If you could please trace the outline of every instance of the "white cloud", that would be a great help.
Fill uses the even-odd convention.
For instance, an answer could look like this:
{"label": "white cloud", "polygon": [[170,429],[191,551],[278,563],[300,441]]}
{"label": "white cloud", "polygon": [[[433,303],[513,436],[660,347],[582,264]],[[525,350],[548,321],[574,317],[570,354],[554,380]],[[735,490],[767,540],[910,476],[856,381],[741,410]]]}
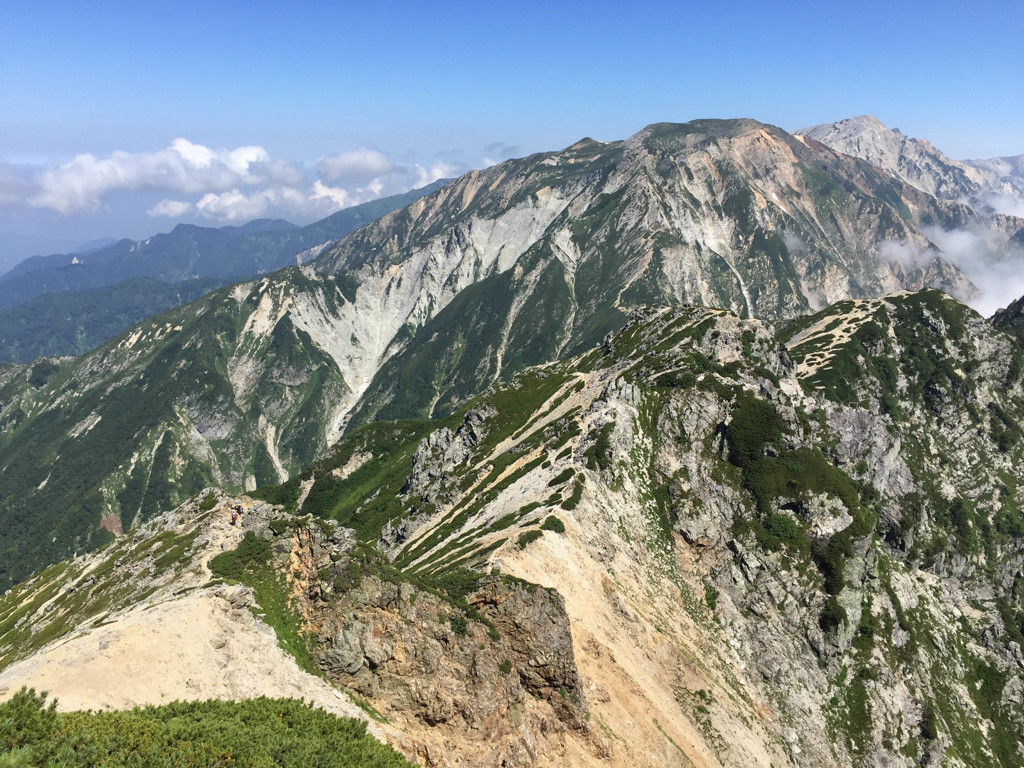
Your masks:
{"label": "white cloud", "polygon": [[785,231],[782,236],[787,249],[792,253],[802,253],[807,250],[807,246],[803,239],[797,234]]}
{"label": "white cloud", "polygon": [[316,163],[316,168],[322,179],[331,182],[347,181],[361,183],[394,172],[397,166],[378,150],[364,148],[357,150],[344,152],[337,155],[322,158]]}
{"label": "white cloud", "polygon": [[443,178],[450,178],[461,174],[466,170],[452,163],[440,161],[428,167],[418,165],[413,165],[410,170],[412,170],[414,181],[407,189],[409,189],[421,187]]}
{"label": "white cloud", "polygon": [[94,212],[107,215],[136,201],[136,215],[174,219],[197,217],[214,222],[234,223],[265,216],[280,216],[303,222],[322,218],[340,209],[429,184],[440,178],[453,177],[468,169],[465,164],[440,160],[432,163],[397,162],[380,150],[363,148],[324,157],[312,168],[286,159],[274,158],[259,145],[217,150],[179,137],[164,149],[152,152],[116,151],[100,157],[86,152],[61,165],[45,168],[0,164],[0,206],[25,204],[63,214]]}
{"label": "white cloud", "polygon": [[194,205],[200,216],[211,220],[223,222],[244,222],[276,212],[287,214],[307,214],[311,197],[303,191],[285,187],[263,189],[248,193],[235,189],[222,193],[207,193]]}
{"label": "white cloud", "polygon": [[978,202],[982,205],[991,208],[994,212],[1019,217],[1024,217],[1024,198],[1013,195],[990,192],[980,196]]}
{"label": "white cloud", "polygon": [[467,170],[464,165],[439,160],[431,165],[423,165],[416,163],[400,165],[393,162],[378,150],[362,149],[320,159],[315,167],[322,178],[313,187],[313,198],[334,200],[341,207],[351,206],[384,196],[397,194],[429,184],[439,179],[453,177]]}
{"label": "white cloud", "polygon": [[936,227],[922,229],[948,260],[956,264],[979,289],[980,295],[970,303],[972,307],[986,317],[1024,295],[1024,249],[1011,244],[1005,234],[993,228],[985,230],[977,229],[973,230],[965,229],[946,230]]}
{"label": "white cloud", "polygon": [[414,164],[403,166],[393,165],[391,171],[369,180],[360,186],[332,186],[319,179],[314,183],[310,200],[329,201],[336,206],[335,210],[356,205],[385,196],[403,193],[409,190],[425,186],[439,179],[452,177],[464,172],[464,168],[451,163],[441,161],[429,166]]}
{"label": "white cloud", "polygon": [[265,214],[270,204],[270,197],[262,191],[251,194],[245,194],[235,189],[224,193],[206,193],[196,204],[196,210],[202,217],[214,220],[232,222],[242,222],[261,217]]}
{"label": "white cloud", "polygon": [[273,184],[288,187],[300,187],[308,183],[308,178],[299,164],[285,160],[274,160],[260,164],[259,169],[262,175]]}
{"label": "white cloud", "polygon": [[318,179],[313,186],[312,200],[324,200],[331,201],[338,210],[358,204],[358,200],[350,193],[345,189],[328,186]]}
{"label": "white cloud", "polygon": [[934,250],[930,251],[911,243],[892,240],[887,240],[880,244],[877,253],[878,257],[892,264],[897,264],[907,267],[921,267],[933,261],[938,254]]}
{"label": "white cloud", "polygon": [[258,183],[266,177],[264,166],[269,163],[269,156],[262,147],[251,146],[215,151],[179,137],[166,149],[150,153],[132,153],[116,151],[106,158],[97,158],[91,154],[81,154],[59,167],[44,171],[39,178],[39,191],[27,200],[33,206],[51,208],[61,213],[68,213],[78,210],[96,209],[107,194],[116,190],[161,189],[186,194],[196,194],[208,191],[226,191],[238,186]]}
{"label": "white cloud", "polygon": [[147,214],[152,217],[161,217],[180,218],[192,210],[192,204],[186,201],[179,201],[167,199],[163,199],[151,208],[147,210]]}

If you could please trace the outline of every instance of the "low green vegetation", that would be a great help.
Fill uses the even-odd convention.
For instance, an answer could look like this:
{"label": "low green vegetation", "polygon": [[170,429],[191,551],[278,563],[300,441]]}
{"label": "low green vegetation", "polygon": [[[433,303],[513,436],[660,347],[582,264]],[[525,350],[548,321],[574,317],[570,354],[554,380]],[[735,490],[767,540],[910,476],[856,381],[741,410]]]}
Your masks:
{"label": "low green vegetation", "polygon": [[573,490],[569,497],[560,502],[562,509],[566,511],[572,511],[577,507],[582,497],[584,486],[584,475],[578,475],[574,484]]}
{"label": "low green vegetation", "polygon": [[[329,455],[282,485],[264,487],[251,494],[294,511],[303,485],[313,481],[301,510],[355,528],[358,538],[366,540],[378,535],[382,526],[412,515],[425,515],[436,511],[433,503],[405,493],[405,485],[413,469],[413,457],[423,437],[440,428],[458,430],[471,410],[487,414],[482,426],[477,427],[483,438],[473,451],[476,457],[488,456],[500,442],[515,434],[519,443],[517,449],[499,454],[479,477],[466,471],[459,482],[461,499],[431,535],[401,552],[395,563],[406,568],[430,553],[430,568],[441,565],[433,559],[439,546],[449,555],[471,542],[444,542],[504,489],[548,459],[545,453],[509,472],[505,472],[526,452],[543,444],[545,433],[516,435],[529,429],[530,422],[558,393],[568,381],[564,372],[550,371],[521,373],[513,382],[470,400],[449,417],[435,421],[415,420],[371,423],[346,436]],[[575,472],[571,468],[552,481],[555,485],[568,482]],[[567,424],[561,424],[568,437],[573,433]],[[362,459],[357,467],[348,466]],[[506,527],[514,521],[504,520]]]}
{"label": "low green vegetation", "polygon": [[611,449],[611,435],[614,430],[614,422],[608,422],[598,430],[593,443],[585,452],[584,456],[588,468],[603,471],[609,468],[612,462]]}
{"label": "low green vegetation", "polygon": [[208,566],[212,574],[217,577],[235,581],[242,581],[245,576],[257,573],[261,569],[269,565],[271,554],[269,542],[259,538],[251,531],[247,531],[237,547],[233,550],[223,552],[211,559]]}
{"label": "low green vegetation", "polygon": [[1001,453],[1007,453],[1021,442],[1022,434],[1020,426],[1004,409],[994,402],[989,402],[988,407],[990,412],[989,425],[991,436]]}
{"label": "low green vegetation", "polygon": [[524,549],[531,543],[539,539],[543,536],[543,532],[538,529],[532,529],[521,534],[517,540],[517,545],[520,550]]}
{"label": "low green vegetation", "polygon": [[565,532],[565,525],[560,519],[554,516],[548,516],[541,525],[541,530],[546,531],[550,531],[561,534]]}
{"label": "low green vegetation", "polygon": [[[331,453],[282,485],[262,487],[251,495],[282,506],[289,511],[294,511],[303,484],[313,480],[301,511],[355,528],[360,537],[375,535],[388,520],[398,519],[411,511],[403,505],[399,495],[412,467],[412,457],[420,440],[433,430],[457,422],[450,420],[442,423],[423,421],[382,422],[368,425],[347,437],[333,449]],[[361,458],[366,459],[344,477],[337,470]]]}
{"label": "low green vegetation", "polygon": [[[743,485],[754,499],[755,516],[735,521],[734,528],[735,535],[752,534],[762,547],[774,551],[783,550],[801,559],[812,558],[822,575],[827,598],[819,623],[827,631],[834,630],[846,620],[845,612],[834,597],[844,588],[845,564],[853,554],[853,543],[858,539],[871,535],[875,524],[875,514],[862,503],[857,487],[847,475],[833,465],[815,448],[785,448],[782,441],[787,428],[772,404],[744,391],[735,401],[726,433],[729,461],[740,469]],[[799,511],[811,495],[838,499],[853,518],[852,523],[821,544],[812,544]],[[789,513],[776,510],[774,502],[781,497],[794,509]]]}
{"label": "low green vegetation", "polygon": [[[281,273],[241,290],[221,289],[192,304],[144,321],[129,332],[75,361],[42,362],[5,381],[0,434],[0,528],[6,532],[0,543],[0,592],[52,562],[98,548],[114,537],[98,523],[116,513],[126,527],[173,508],[220,478],[254,476],[258,484],[280,479],[262,440],[254,440],[262,410],[273,402],[279,437],[277,456],[290,472],[307,465],[324,447],[323,415],[345,388],[335,363],[299,328],[283,317],[267,335],[245,333],[246,323],[265,295],[279,299],[291,289],[294,273]],[[245,358],[261,360],[261,374],[238,398],[228,378],[229,360]],[[201,424],[210,419],[221,433],[197,454],[190,421]]]}
{"label": "low green vegetation", "polygon": [[34,690],[24,688],[0,706],[0,765],[27,768],[58,766],[62,768],[91,768],[100,765],[110,768],[211,768],[215,766],[333,768],[344,765],[348,768],[404,768],[413,766],[397,752],[367,735],[365,722],[335,716],[298,700],[259,698],[240,702],[226,701],[181,702],[117,712],[56,712],[54,701],[47,705],[45,693],[37,695]]}
{"label": "low green vegetation", "polygon": [[209,569],[214,576],[233,581],[238,581],[252,587],[255,599],[264,615],[263,620],[274,629],[280,646],[297,660],[300,666],[310,673],[319,674],[319,670],[313,657],[310,638],[304,633],[301,620],[292,607],[287,583],[284,576],[277,572],[272,566],[270,543],[258,537],[251,531],[247,531],[235,550],[223,552],[210,560]]}
{"label": "low green vegetation", "polygon": [[[971,342],[966,330],[970,310],[937,290],[925,290],[911,294],[889,297],[867,318],[851,319],[855,326],[849,338],[837,344],[828,328],[788,348],[798,362],[818,354],[828,356],[828,360],[802,381],[804,388],[840,403],[858,404],[867,392],[876,395],[885,411],[895,418],[902,418],[901,402],[921,403],[932,413],[939,413],[945,400],[952,397],[962,400],[971,389],[970,380],[957,370],[956,358],[963,353],[969,358]],[[791,323],[783,337],[791,337],[811,323],[834,314],[840,317],[852,311],[853,304],[841,302],[799,323]],[[1007,425],[999,423],[993,425],[994,433],[1000,433]],[[1012,426],[1005,439],[1012,438]]]}
{"label": "low green vegetation", "polygon": [[569,467],[556,476],[548,483],[549,487],[555,487],[561,485],[571,479],[575,474],[575,468]]}

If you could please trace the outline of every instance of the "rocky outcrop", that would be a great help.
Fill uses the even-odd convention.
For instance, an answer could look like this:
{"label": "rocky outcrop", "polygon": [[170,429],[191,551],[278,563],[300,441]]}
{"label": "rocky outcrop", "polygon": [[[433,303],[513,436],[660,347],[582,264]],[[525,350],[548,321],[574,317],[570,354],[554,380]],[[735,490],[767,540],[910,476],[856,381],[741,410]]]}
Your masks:
{"label": "rocky outcrop", "polygon": [[462,422],[454,432],[446,427],[433,432],[421,442],[412,458],[412,471],[402,493],[431,504],[452,503],[458,482],[461,478],[460,468],[464,469],[473,454],[473,449],[481,440],[486,429],[486,419],[495,413],[491,409],[480,410],[471,409],[466,414]]}
{"label": "rocky outcrop", "polygon": [[[613,734],[599,748],[612,759],[656,766],[668,760],[627,751],[631,739],[678,749],[697,765],[931,765],[942,755],[962,755],[953,764],[1018,765],[1019,623],[1021,491],[1013,479],[1024,457],[1013,437],[1024,413],[1019,343],[971,311],[936,291],[841,304],[782,329],[701,308],[633,312],[625,328],[585,355],[481,399],[496,409],[486,423],[506,438],[459,457],[460,492],[417,516],[408,537],[377,542],[395,563],[440,573],[463,562],[501,570],[557,589],[563,594],[589,713]],[[444,430],[419,443],[417,465],[417,495],[455,487],[439,468],[455,434]],[[341,641],[346,662],[371,683],[366,622]]]}
{"label": "rocky outcrop", "polygon": [[[555,591],[498,576],[482,577],[464,574],[472,585],[463,596],[454,584],[431,589],[420,579],[384,578],[359,558],[351,532],[341,529],[326,532],[314,522],[297,520],[275,536],[269,528],[275,560],[295,586],[295,610],[303,615],[318,665],[334,683],[369,701],[390,723],[403,725],[416,753],[427,757],[427,765],[530,766],[551,760],[562,751],[563,734],[587,730],[587,700],[575,664],[572,638],[562,598]],[[458,740],[460,757],[442,756]]]}

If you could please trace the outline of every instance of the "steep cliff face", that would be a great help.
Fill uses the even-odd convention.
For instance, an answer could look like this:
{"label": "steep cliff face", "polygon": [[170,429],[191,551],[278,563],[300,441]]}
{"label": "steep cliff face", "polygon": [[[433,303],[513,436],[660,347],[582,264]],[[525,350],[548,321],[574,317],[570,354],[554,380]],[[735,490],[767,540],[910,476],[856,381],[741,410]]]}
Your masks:
{"label": "steep cliff face", "polygon": [[[374,274],[389,270],[396,289],[440,270],[441,300],[434,291],[410,320],[415,339],[398,336],[357,411],[356,419],[442,414],[487,383],[523,367],[581,351],[618,326],[630,307],[646,304],[685,303],[728,308],[742,315],[771,318],[789,317],[843,298],[871,296],[930,285],[967,297],[974,287],[933,248],[917,226],[976,219],[971,209],[934,199],[870,166],[816,144],[801,143],[777,128],[743,119],[650,126],[622,143],[581,142],[562,152],[534,156],[463,177],[438,193],[361,231],[318,261],[318,270],[357,269]],[[888,243],[907,243],[923,256],[903,264],[886,256]]]}
{"label": "steep cliff face", "polygon": [[317,664],[332,682],[372,702],[387,723],[406,732],[410,749],[429,765],[555,765],[565,759],[566,741],[579,742],[586,729],[586,699],[575,664],[572,640],[562,598],[555,591],[497,576],[457,572],[439,580],[405,579],[374,552],[359,545],[345,528],[328,535],[320,526],[300,523],[274,540],[277,567],[288,574],[293,585],[294,609],[303,616]]}

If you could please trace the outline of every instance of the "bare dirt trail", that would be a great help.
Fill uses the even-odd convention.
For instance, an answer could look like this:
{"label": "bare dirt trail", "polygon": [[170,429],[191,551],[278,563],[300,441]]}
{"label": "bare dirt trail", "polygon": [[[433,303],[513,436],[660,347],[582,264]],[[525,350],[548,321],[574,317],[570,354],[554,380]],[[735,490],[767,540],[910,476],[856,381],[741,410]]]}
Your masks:
{"label": "bare dirt trail", "polygon": [[196,539],[202,550],[195,555],[197,566],[175,583],[157,591],[139,603],[109,615],[101,625],[79,630],[57,641],[31,657],[15,663],[0,672],[0,700],[5,700],[24,685],[52,694],[61,710],[92,709],[121,709],[180,700],[253,698],[258,696],[302,698],[336,714],[365,719],[364,713],[343,694],[321,679],[306,672],[278,647],[274,631],[253,615],[251,592],[243,586],[209,585],[209,559],[235,546],[245,533],[246,516],[259,517],[254,501],[242,498],[247,510],[239,526],[231,525],[231,505],[220,505],[198,524],[205,528]]}

